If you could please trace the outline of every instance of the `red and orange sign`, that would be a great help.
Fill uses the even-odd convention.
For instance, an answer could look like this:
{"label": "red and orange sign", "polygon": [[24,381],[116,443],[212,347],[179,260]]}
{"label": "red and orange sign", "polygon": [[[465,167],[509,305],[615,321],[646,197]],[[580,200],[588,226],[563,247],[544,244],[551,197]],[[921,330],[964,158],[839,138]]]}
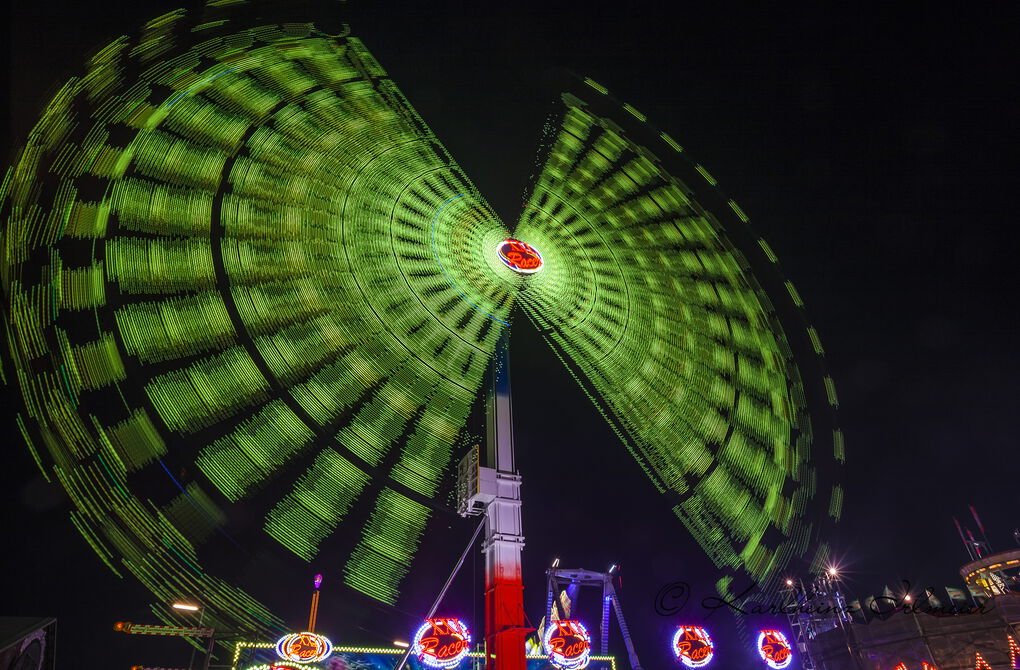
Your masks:
{"label": "red and orange sign", "polygon": [[423,663],[435,668],[452,668],[459,664],[468,654],[471,640],[470,632],[465,624],[457,618],[432,618],[425,621],[415,634],[412,644],[414,652]]}
{"label": "red and orange sign", "polygon": [[579,670],[586,667],[590,663],[591,641],[590,636],[584,624],[576,620],[563,619],[550,622],[544,636],[544,646],[552,664],[565,670]]}
{"label": "red and orange sign", "polygon": [[686,625],[680,625],[673,638],[673,650],[676,657],[685,667],[694,668],[704,667],[710,663],[714,655],[714,645],[707,631],[701,627]]}
{"label": "red and orange sign", "polygon": [[532,274],[539,271],[543,265],[542,255],[533,247],[525,242],[514,239],[504,239],[497,247],[497,253],[502,263],[512,270],[521,274]]}
{"label": "red and orange sign", "polygon": [[765,664],[774,670],[780,670],[787,667],[792,662],[792,652],[790,643],[784,634],[777,630],[762,630],[758,638],[758,651]]}
{"label": "red and orange sign", "polygon": [[290,661],[305,663],[313,663],[323,660],[331,655],[333,646],[330,640],[324,636],[308,632],[287,634],[277,642],[276,650],[280,658]]}

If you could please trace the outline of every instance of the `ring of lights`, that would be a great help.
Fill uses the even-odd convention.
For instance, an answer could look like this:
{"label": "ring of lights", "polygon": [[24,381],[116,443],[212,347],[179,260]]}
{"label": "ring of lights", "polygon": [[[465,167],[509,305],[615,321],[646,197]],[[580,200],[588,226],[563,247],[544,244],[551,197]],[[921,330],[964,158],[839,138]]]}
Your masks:
{"label": "ring of lights", "polygon": [[458,666],[468,654],[470,650],[471,634],[465,623],[455,618],[433,618],[425,620],[412,638],[412,651],[421,662],[432,668],[448,669]]}
{"label": "ring of lights", "polygon": [[563,670],[580,670],[588,666],[590,662],[591,646],[591,639],[586,627],[581,621],[561,619],[547,624],[545,633],[543,637],[543,648],[548,656],[551,664]]}
{"label": "ring of lights", "polygon": [[792,661],[792,649],[789,641],[785,634],[778,630],[762,630],[758,635],[757,644],[758,653],[766,665],[774,670],[780,670],[789,666]]}
{"label": "ring of lights", "polygon": [[699,668],[708,665],[714,657],[714,644],[706,629],[697,626],[681,625],[673,635],[671,647],[676,659],[686,667],[691,668]]}
{"label": "ring of lights", "polygon": [[281,659],[299,663],[316,663],[326,659],[332,654],[333,646],[331,641],[324,636],[308,632],[300,632],[287,635],[279,639],[276,645],[276,652]]}
{"label": "ring of lights", "polygon": [[[687,163],[679,145],[591,80],[568,83],[513,236],[358,39],[320,34],[311,24],[249,25],[244,3],[209,3],[202,15],[173,11],[103,49],[54,96],[0,189],[5,250],[2,273],[9,348],[4,360],[25,401],[17,423],[41,472],[69,493],[72,523],[113,572],[135,577],[154,594],[203,594],[211,626],[259,631],[273,640],[287,630],[257,578],[244,584],[231,575],[258,571],[250,556],[267,554],[300,570],[316,559],[338,563],[344,585],[382,603],[396,604],[435,509],[442,507],[447,472],[500,337],[519,305],[722,573],[721,591],[739,574],[768,588],[794,558],[825,565],[826,547],[814,548],[824,523],[839,519],[843,491],[834,482],[843,459],[842,435],[818,408],[838,404],[831,380],[810,360],[823,353],[816,332],[805,324],[795,288],[778,277],[774,254],[702,166]],[[228,508],[257,498],[267,507],[254,528],[232,523]],[[168,609],[157,613],[169,624],[179,615]],[[209,566],[231,563],[229,578]]]}

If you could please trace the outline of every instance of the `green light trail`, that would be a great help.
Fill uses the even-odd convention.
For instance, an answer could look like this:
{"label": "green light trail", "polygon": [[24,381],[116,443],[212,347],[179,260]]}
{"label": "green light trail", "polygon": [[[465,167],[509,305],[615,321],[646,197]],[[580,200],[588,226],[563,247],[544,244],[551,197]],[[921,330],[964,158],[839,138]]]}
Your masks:
{"label": "green light trail", "polygon": [[[207,567],[206,546],[225,533],[231,504],[268,500],[260,531],[297,560],[313,562],[334,535],[354,538],[335,571],[352,588],[385,603],[396,604],[436,506],[498,340],[518,302],[713,562],[767,583],[817,539],[810,509],[839,517],[844,491],[817,481],[822,461],[844,461],[842,434],[814,446],[802,373],[772,301],[801,301],[792,284],[765,295],[741,250],[776,257],[764,242],[734,243],[692,190],[665,169],[659,155],[683,151],[667,134],[645,147],[621,127],[647,121],[633,106],[615,104],[625,122],[568,94],[514,236],[542,250],[543,270],[526,278],[504,267],[494,251],[509,232],[360,40],[321,35],[309,23],[240,27],[226,3],[211,2],[201,17],[178,10],[148,22],[136,36],[115,39],[54,95],[0,188],[4,219],[2,275],[9,358],[25,404],[17,423],[45,477],[57,479],[71,497],[73,525],[115,574],[135,576],[160,600],[201,593],[210,627],[276,632],[283,624],[265,603]],[[731,199],[722,208],[742,226],[750,219]],[[799,334],[819,357],[824,352],[814,328]],[[587,93],[613,105],[605,87],[586,79]],[[835,386],[825,376],[823,396],[836,405]],[[186,465],[194,479],[181,485],[173,474]],[[698,164],[699,187],[716,181]]]}

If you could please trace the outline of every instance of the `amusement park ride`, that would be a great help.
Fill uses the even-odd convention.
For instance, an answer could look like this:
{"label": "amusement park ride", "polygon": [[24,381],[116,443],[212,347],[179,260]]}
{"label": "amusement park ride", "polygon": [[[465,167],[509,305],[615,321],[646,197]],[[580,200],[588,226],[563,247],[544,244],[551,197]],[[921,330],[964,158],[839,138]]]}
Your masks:
{"label": "amusement park ride", "polygon": [[601,589],[602,612],[599,631],[600,653],[605,656],[609,653],[610,613],[611,608],[615,611],[632,669],[639,670],[641,665],[627,626],[614,584],[616,568],[614,564],[605,574],[588,570],[567,569],[559,567],[559,558],[553,564],[546,572],[547,578],[547,594],[545,622],[554,621],[553,611],[554,597],[562,591],[563,586],[572,587],[576,589],[587,586]]}
{"label": "amusement park ride", "polygon": [[[691,161],[678,143],[593,79],[568,77],[562,83],[518,222],[511,233],[360,40],[287,17],[288,4],[257,14],[244,2],[209,0],[200,12],[172,11],[105,46],[53,97],[0,186],[0,213],[4,218],[2,277],[7,340],[3,371],[25,401],[16,422],[42,474],[67,492],[74,525],[110,571],[140,581],[159,602],[201,598],[207,629],[250,633],[234,650],[237,667],[303,668],[347,654],[371,668],[484,662],[486,670],[617,664],[607,653],[610,608],[615,609],[632,669],[641,667],[609,574],[551,567],[540,658],[527,658],[521,556],[524,543],[520,478],[514,452],[507,343],[516,319],[527,318],[644,472],[666,506],[718,569],[717,592],[732,600],[737,579],[774,591],[792,563],[816,572],[830,560],[824,533],[842,514],[844,444],[833,413],[839,403],[817,332],[806,319],[799,293],[779,274],[777,256],[703,165]],[[456,460],[459,514],[480,516],[485,569],[484,651],[472,651],[468,624],[438,610],[450,576],[407,650],[348,648],[315,633],[318,585],[307,631],[290,630],[264,575],[268,563],[291,575],[322,572],[358,603],[396,611],[435,517],[457,520],[444,499]],[[599,652],[581,620],[553,616],[551,600],[562,583],[602,587]],[[682,624],[671,640],[672,655],[685,667],[701,667],[721,654],[704,627]],[[772,669],[789,665],[791,646],[780,629],[760,634],[757,653]],[[480,397],[487,403],[485,453],[467,427]],[[179,611],[155,604],[152,612],[169,627],[183,627]]]}

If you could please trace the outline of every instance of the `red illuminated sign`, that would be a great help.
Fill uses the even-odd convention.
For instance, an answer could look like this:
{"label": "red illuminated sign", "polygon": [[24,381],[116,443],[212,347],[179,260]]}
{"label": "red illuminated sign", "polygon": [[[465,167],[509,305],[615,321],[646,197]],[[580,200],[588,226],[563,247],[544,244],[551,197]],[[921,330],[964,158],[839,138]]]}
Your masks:
{"label": "red illuminated sign", "polygon": [[277,641],[276,650],[281,659],[303,663],[312,663],[320,661],[331,655],[333,646],[329,639],[323,636],[308,632],[288,634]]}
{"label": "red illuminated sign", "polygon": [[468,654],[471,640],[470,633],[465,624],[456,618],[435,618],[426,620],[413,637],[413,648],[420,661],[434,668],[452,668],[459,664]]}
{"label": "red illuminated sign", "polygon": [[542,255],[533,247],[521,241],[513,239],[504,239],[497,247],[497,252],[501,262],[513,271],[523,274],[532,274],[539,271],[543,265]]}
{"label": "red illuminated sign", "polygon": [[789,641],[781,631],[775,630],[762,630],[758,638],[758,650],[761,657],[766,664],[775,670],[780,670],[787,667],[792,660],[792,653]]}
{"label": "red illuminated sign", "polygon": [[673,650],[676,657],[684,666],[691,668],[698,668],[706,666],[712,660],[714,653],[714,645],[707,631],[702,627],[683,625],[678,628],[673,638]]}
{"label": "red illuminated sign", "polygon": [[544,640],[544,646],[552,664],[565,670],[579,670],[586,667],[589,663],[591,648],[590,636],[586,628],[579,620],[558,620],[550,623],[545,633]]}

